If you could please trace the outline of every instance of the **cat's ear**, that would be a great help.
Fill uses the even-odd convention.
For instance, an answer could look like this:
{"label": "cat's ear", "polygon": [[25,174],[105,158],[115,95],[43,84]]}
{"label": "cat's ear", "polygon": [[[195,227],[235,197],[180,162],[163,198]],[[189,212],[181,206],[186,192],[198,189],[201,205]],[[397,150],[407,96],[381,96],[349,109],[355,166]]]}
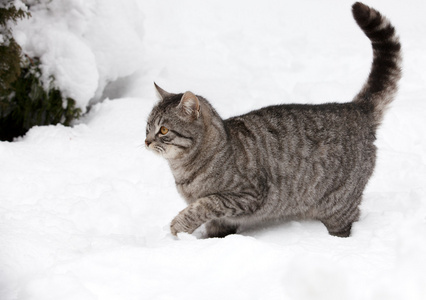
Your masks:
{"label": "cat's ear", "polygon": [[189,117],[194,120],[197,119],[200,115],[200,105],[199,100],[196,95],[189,91],[185,92],[181,99],[178,109],[180,109],[185,116]]}
{"label": "cat's ear", "polygon": [[161,100],[165,100],[164,99],[173,95],[172,93],[167,92],[160,87],[154,82],[154,85],[161,99]]}

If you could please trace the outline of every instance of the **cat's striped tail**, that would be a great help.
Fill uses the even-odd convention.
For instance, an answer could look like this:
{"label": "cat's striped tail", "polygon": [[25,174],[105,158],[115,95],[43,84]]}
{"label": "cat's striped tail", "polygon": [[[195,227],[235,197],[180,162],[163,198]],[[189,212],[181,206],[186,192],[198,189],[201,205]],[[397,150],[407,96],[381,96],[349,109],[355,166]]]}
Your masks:
{"label": "cat's striped tail", "polygon": [[398,82],[401,77],[401,46],[398,37],[395,32],[395,29],[388,20],[377,11],[357,1],[352,7],[353,16],[357,23],[372,43],[373,53],[373,60],[371,70],[368,78],[361,90],[352,101],[361,104],[367,109],[372,111],[375,125],[379,125],[383,117],[384,111],[388,105],[394,98],[398,88]]}

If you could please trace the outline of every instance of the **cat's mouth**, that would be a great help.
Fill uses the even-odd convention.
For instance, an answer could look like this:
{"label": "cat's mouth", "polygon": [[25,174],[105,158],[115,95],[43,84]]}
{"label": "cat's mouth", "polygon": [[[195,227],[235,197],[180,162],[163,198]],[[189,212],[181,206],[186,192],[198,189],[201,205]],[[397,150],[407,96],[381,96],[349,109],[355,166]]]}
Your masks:
{"label": "cat's mouth", "polygon": [[164,155],[166,152],[166,150],[162,147],[159,145],[155,143],[151,143],[150,145],[146,146],[147,149],[154,152],[155,153],[159,155],[164,156]]}
{"label": "cat's mouth", "polygon": [[180,148],[173,146],[175,145],[161,145],[157,144],[154,142],[145,147],[147,148],[147,149],[167,159],[174,159],[180,156],[181,155],[182,149],[178,149]]}
{"label": "cat's mouth", "polygon": [[164,155],[165,153],[165,149],[160,146],[155,146],[153,149],[154,151],[161,155]]}

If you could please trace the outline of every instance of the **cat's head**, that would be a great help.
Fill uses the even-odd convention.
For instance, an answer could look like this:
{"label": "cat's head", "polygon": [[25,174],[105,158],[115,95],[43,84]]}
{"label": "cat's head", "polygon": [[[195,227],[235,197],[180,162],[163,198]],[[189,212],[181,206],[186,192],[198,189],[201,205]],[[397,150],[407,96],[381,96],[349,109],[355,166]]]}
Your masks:
{"label": "cat's head", "polygon": [[155,84],[157,90],[161,100],[153,108],[148,118],[146,129],[146,137],[145,144],[147,148],[168,159],[178,159],[193,151],[196,146],[200,144],[206,125],[204,121],[206,113],[201,110],[206,108],[204,100],[190,92],[186,92],[182,94],[174,94],[166,92]]}

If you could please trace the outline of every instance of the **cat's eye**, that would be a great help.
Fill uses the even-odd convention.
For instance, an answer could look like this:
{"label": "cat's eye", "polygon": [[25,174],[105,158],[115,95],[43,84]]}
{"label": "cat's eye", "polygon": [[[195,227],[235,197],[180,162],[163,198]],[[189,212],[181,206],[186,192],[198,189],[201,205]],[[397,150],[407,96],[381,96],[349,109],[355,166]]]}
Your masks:
{"label": "cat's eye", "polygon": [[164,135],[168,133],[169,129],[163,126],[161,126],[160,131],[160,133]]}

